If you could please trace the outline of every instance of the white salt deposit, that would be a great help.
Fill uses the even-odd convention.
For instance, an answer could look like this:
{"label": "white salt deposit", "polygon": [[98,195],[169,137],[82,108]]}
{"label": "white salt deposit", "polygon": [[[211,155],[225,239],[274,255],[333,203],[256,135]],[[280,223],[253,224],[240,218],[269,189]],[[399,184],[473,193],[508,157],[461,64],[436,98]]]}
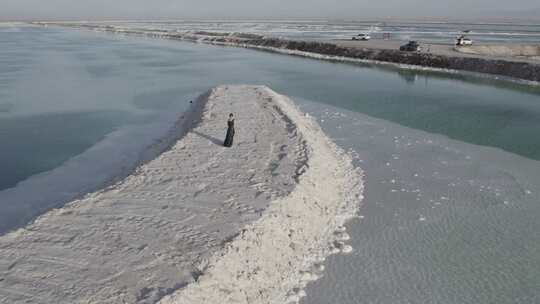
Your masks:
{"label": "white salt deposit", "polygon": [[260,90],[262,98],[272,100],[297,129],[296,135],[302,137],[307,156],[307,161],[293,193],[273,201],[260,219],[244,228],[239,236],[227,246],[226,250],[215,255],[210,259],[207,272],[200,277],[198,281],[163,299],[161,304],[184,303],[296,303],[305,295],[303,289],[307,283],[317,277],[305,274],[315,271],[322,260],[332,253],[353,251],[351,247],[336,239],[336,232],[345,233],[344,222],[355,214],[362,196],[362,181],[359,173],[351,163],[351,158],[340,150],[325,135],[315,121],[306,117],[286,98],[275,93],[268,89]]}
{"label": "white salt deposit", "polygon": [[[162,299],[161,303],[297,303],[305,294],[303,289],[308,282],[317,279],[324,268],[320,263],[332,252],[350,252],[353,248],[344,243],[349,238],[343,223],[355,214],[362,198],[362,182],[360,173],[351,165],[351,158],[332,143],[310,117],[304,115],[286,98],[264,87],[240,86],[225,86],[216,88],[196,102],[188,115],[180,119],[172,135],[186,134],[170,150],[142,166],[124,180],[108,188],[45,214],[29,226],[0,237],[0,303],[154,303]],[[235,112],[237,130],[233,149],[221,147],[229,112]]]}

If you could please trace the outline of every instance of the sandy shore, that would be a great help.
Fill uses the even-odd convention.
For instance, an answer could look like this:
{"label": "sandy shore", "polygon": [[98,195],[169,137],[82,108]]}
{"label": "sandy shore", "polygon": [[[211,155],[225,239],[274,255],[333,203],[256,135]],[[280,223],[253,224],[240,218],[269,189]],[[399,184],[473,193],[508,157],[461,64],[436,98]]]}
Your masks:
{"label": "sandy shore", "polygon": [[[174,132],[187,133],[170,150],[137,169],[135,173],[113,186],[45,214],[27,227],[0,237],[0,303],[154,303],[170,293],[163,303],[176,303],[187,294],[193,303],[283,303],[287,300],[301,297],[300,288],[316,277],[319,262],[332,253],[351,250],[341,241],[348,238],[340,226],[356,212],[362,191],[362,182],[349,157],[341,152],[322,132],[315,122],[300,113],[289,100],[263,87],[225,86],[214,89],[195,102],[190,114],[180,119]],[[228,112],[235,112],[237,129],[234,146],[231,150],[221,146]]]}

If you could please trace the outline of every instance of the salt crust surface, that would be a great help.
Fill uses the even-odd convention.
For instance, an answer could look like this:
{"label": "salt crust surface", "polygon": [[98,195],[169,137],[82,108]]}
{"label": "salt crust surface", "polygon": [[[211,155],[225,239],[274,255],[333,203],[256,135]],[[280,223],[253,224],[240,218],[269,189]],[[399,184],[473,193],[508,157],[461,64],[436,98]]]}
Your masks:
{"label": "salt crust surface", "polygon": [[[308,282],[317,278],[324,268],[321,263],[328,254],[353,250],[343,242],[348,239],[343,224],[356,213],[362,193],[361,173],[352,166],[350,157],[333,144],[310,117],[302,114],[290,100],[265,87],[255,86],[220,86],[200,97],[172,130],[170,136],[184,135],[168,151],[140,167],[123,181],[45,214],[29,226],[0,237],[0,303],[154,303],[161,299],[161,303],[279,303],[296,302],[304,295],[303,288]],[[229,111],[235,113],[237,129],[234,148],[228,149],[221,146]]]}
{"label": "salt crust surface", "polygon": [[350,157],[337,148],[323,133],[319,126],[308,116],[303,115],[288,98],[279,95],[264,87],[261,94],[274,102],[295,127],[304,144],[307,161],[293,192],[272,202],[261,218],[244,228],[239,236],[228,245],[225,250],[214,255],[210,260],[205,273],[194,283],[163,299],[160,303],[164,304],[181,303],[297,303],[305,294],[303,290],[307,283],[316,279],[324,269],[322,263],[328,255],[339,252],[348,253],[353,249],[342,241],[348,239],[343,224],[356,213],[362,194],[362,184],[361,173],[352,166]]}

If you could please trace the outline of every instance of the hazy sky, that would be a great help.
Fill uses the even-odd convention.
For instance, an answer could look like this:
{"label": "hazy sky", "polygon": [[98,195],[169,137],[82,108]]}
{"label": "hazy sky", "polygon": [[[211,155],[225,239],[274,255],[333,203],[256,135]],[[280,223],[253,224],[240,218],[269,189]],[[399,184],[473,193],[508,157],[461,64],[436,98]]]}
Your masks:
{"label": "hazy sky", "polygon": [[511,1],[491,0],[332,0],[174,0],[0,0],[0,18],[4,19],[25,18],[45,19],[52,18],[69,18],[73,19],[90,18],[192,18],[264,18],[312,17],[335,18],[382,18],[389,17],[422,18],[452,17],[456,19],[476,17],[484,18],[495,17],[519,17],[540,19],[540,0],[517,0]]}

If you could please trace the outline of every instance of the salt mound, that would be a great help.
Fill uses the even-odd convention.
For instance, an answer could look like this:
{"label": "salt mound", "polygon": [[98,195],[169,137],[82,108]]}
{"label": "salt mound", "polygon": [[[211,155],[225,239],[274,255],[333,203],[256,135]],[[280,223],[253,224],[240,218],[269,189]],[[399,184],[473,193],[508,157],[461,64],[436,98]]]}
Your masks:
{"label": "salt mound", "polygon": [[[0,303],[154,303],[160,300],[164,303],[286,303],[299,301],[305,294],[303,287],[320,276],[325,267],[320,263],[331,253],[351,251],[343,223],[355,214],[361,199],[362,185],[360,174],[351,164],[351,158],[332,143],[313,120],[299,111],[290,100],[265,87],[251,86],[221,86],[200,97],[171,131],[170,138],[181,138],[169,150],[145,164],[119,183],[44,214],[29,226],[0,237]],[[223,148],[222,143],[229,111],[235,113],[237,129],[233,148]]]}
{"label": "salt mound", "polygon": [[253,87],[248,89],[258,91],[260,98],[269,100],[289,121],[295,135],[302,138],[304,152],[307,156],[307,160],[293,192],[272,202],[261,218],[243,229],[240,235],[229,244],[224,251],[215,255],[210,259],[206,272],[194,283],[163,299],[161,304],[185,303],[297,303],[305,294],[303,289],[308,282],[317,278],[321,261],[330,254],[340,252],[347,253],[352,251],[351,247],[343,243],[345,230],[342,226],[346,220],[355,215],[362,196],[362,180],[360,174],[351,163],[351,158],[337,147],[322,131],[315,121],[300,112],[288,98],[279,95],[267,88]]}
{"label": "salt mound", "polygon": [[[205,268],[207,259],[237,235],[241,228],[259,218],[270,202],[275,198],[288,195],[295,187],[297,173],[304,163],[302,144],[280,112],[253,87],[217,87],[194,102],[189,112],[181,116],[164,141],[180,138],[169,150],[143,165],[125,179],[105,189],[68,204],[63,208],[48,212],[27,227],[0,237],[0,302],[13,303],[154,303],[164,296],[194,281]],[[231,150],[222,146],[229,111],[236,113],[237,133],[234,146]],[[155,142],[156,146],[162,147],[162,142]]]}

